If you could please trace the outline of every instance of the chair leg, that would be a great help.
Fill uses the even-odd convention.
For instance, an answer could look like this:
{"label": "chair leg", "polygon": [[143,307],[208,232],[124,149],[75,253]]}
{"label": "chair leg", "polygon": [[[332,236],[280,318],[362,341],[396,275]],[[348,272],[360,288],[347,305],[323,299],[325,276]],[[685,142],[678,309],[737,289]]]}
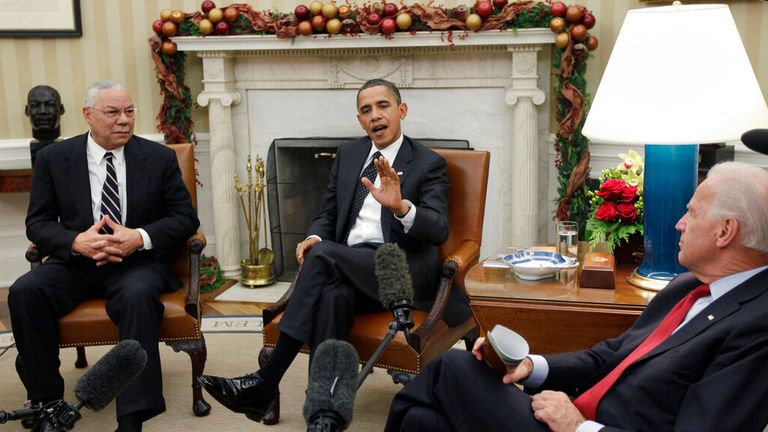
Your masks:
{"label": "chair leg", "polygon": [[211,406],[203,397],[202,389],[198,379],[203,373],[207,357],[207,348],[202,333],[200,339],[191,341],[172,341],[167,343],[175,352],[184,351],[189,355],[192,365],[192,382],[193,404],[193,411],[195,415],[199,417],[206,416],[210,413]]}
{"label": "chair leg", "polygon": [[83,346],[78,346],[76,347],[77,357],[74,366],[79,369],[85,368],[88,366],[88,362],[86,356],[85,347]]}
{"label": "chair leg", "polygon": [[469,332],[462,337],[465,343],[466,350],[471,351],[477,338],[479,337],[479,329],[476,324]]}
{"label": "chair leg", "polygon": [[[275,402],[272,407],[265,415],[262,420],[263,425],[273,425],[278,423],[280,418],[280,393],[278,388],[277,396]],[[272,347],[262,347],[259,354],[258,358],[259,368],[263,367],[272,355],[274,348]]]}

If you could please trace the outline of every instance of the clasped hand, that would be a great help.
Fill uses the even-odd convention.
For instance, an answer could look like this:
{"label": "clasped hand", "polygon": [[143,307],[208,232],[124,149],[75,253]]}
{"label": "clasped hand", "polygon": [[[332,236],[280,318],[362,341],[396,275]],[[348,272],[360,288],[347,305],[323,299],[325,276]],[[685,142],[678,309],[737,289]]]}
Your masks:
{"label": "clasped hand", "polygon": [[[531,400],[534,417],[541,422],[546,423],[552,432],[573,432],[585,419],[566,393],[546,390],[532,396]],[[533,361],[527,356],[522,362],[515,366],[507,366],[502,381],[506,384],[513,384],[527,379],[533,373]],[[484,350],[493,349],[485,337],[480,337],[476,341],[471,352],[478,361],[484,361]]]}
{"label": "clasped hand", "polygon": [[[96,266],[102,266],[111,263],[120,263],[125,258],[143,246],[143,239],[141,235],[137,230],[128,228],[113,221],[106,215],[97,223],[93,225],[87,230],[77,235],[72,246],[72,250],[77,253],[88,257],[96,261]],[[101,231],[105,226],[112,229],[113,234],[102,234]]]}

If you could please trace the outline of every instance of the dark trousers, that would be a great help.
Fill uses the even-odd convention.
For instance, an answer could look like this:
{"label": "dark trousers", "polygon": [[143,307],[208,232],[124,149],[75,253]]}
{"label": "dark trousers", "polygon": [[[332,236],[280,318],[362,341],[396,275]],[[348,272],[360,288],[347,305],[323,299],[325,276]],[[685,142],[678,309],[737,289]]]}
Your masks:
{"label": "dark trousers", "polygon": [[515,431],[549,431],[548,427],[534,418],[530,397],[516,386],[503,384],[501,375],[482,362],[476,360],[468,351],[450,350],[433,361],[398,393],[393,400],[384,432],[408,431],[413,432]]}
{"label": "dark trousers", "polygon": [[165,404],[162,394],[162,381],[158,345],[159,326],[164,310],[159,298],[166,285],[162,277],[154,268],[126,261],[97,268],[93,262],[81,258],[68,262],[46,262],[19,278],[10,288],[8,300],[14,336],[20,356],[24,364],[28,398],[34,401],[44,401],[64,398],[64,383],[59,371],[59,333],[57,320],[84,301],[93,298],[107,298],[106,308],[110,319],[118,325],[120,339],[133,339],[139,342],[148,355],[145,370],[116,398],[117,416],[135,413],[146,419],[165,411]]}
{"label": "dark trousers", "polygon": [[307,253],[299,274],[291,299],[279,326],[281,332],[309,344],[313,348],[326,339],[346,339],[352,326],[354,313],[385,310],[378,300],[378,290],[374,270],[374,256],[380,244],[364,243],[350,247],[325,240],[314,245]]}

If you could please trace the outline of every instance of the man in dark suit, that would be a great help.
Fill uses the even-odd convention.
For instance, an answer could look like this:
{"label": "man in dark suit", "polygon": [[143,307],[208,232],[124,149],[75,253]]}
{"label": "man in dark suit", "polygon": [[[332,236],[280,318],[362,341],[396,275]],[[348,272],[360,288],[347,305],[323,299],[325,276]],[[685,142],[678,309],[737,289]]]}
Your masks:
{"label": "man in dark suit", "polygon": [[[426,309],[434,299],[439,279],[438,246],[448,238],[448,182],[445,161],[436,153],[403,135],[400,122],[406,117],[408,109],[395,85],[385,80],[370,80],[363,85],[357,95],[358,121],[368,136],[339,146],[332,169],[324,203],[308,230],[308,237],[297,245],[296,257],[301,267],[291,300],[279,325],[281,333],[272,356],[259,372],[232,379],[203,375],[201,382],[208,392],[228,408],[259,421],[270,408],[276,396],[278,383],[305,342],[313,349],[325,339],[345,339],[352,325],[354,312],[381,310],[374,273],[374,257],[379,245],[390,242],[397,243],[405,252],[413,278],[415,307]],[[470,313],[466,299],[456,294],[450,310],[444,317],[449,324],[467,319]]]}
{"label": "man in dark suit", "polygon": [[181,286],[171,273],[167,250],[194,233],[199,224],[190,196],[182,181],[175,153],[164,146],[133,135],[136,109],[128,92],[117,83],[102,81],[88,87],[83,115],[90,128],[90,132],[44,148],[37,155],[26,223],[28,238],[50,256],[37,268],[19,278],[11,287],[8,299],[14,336],[25,368],[25,382],[29,399],[36,404],[63,398],[65,385],[59,372],[57,319],[92,297],[106,297],[108,315],[118,325],[121,339],[136,339],[148,354],[146,368],[117,398],[118,431],[139,431],[144,421],[164,411],[158,342],[159,326],[164,311],[158,297],[163,291]]}
{"label": "man in dark suit", "polygon": [[[686,213],[675,226],[681,234],[679,259],[690,271],[679,276],[655,296],[633,326],[623,334],[584,351],[544,356],[529,356],[516,367],[506,367],[506,373],[496,372],[482,361],[488,341],[479,338],[472,353],[448,352],[434,361],[394,398],[385,431],[456,431],[493,430],[570,432],[575,431],[762,431],[768,421],[768,367],[768,186],[768,174],[763,169],[732,161],[715,166],[693,196]],[[520,383],[539,392],[530,397],[512,383]]]}

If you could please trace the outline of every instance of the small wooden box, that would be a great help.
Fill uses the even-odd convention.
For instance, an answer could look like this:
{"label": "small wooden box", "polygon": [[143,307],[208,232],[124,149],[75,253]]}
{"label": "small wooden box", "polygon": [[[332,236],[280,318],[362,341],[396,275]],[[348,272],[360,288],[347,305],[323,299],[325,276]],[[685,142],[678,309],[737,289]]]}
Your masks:
{"label": "small wooden box", "polygon": [[579,284],[582,287],[595,288],[614,289],[615,285],[615,260],[612,254],[600,252],[589,252],[585,254]]}

